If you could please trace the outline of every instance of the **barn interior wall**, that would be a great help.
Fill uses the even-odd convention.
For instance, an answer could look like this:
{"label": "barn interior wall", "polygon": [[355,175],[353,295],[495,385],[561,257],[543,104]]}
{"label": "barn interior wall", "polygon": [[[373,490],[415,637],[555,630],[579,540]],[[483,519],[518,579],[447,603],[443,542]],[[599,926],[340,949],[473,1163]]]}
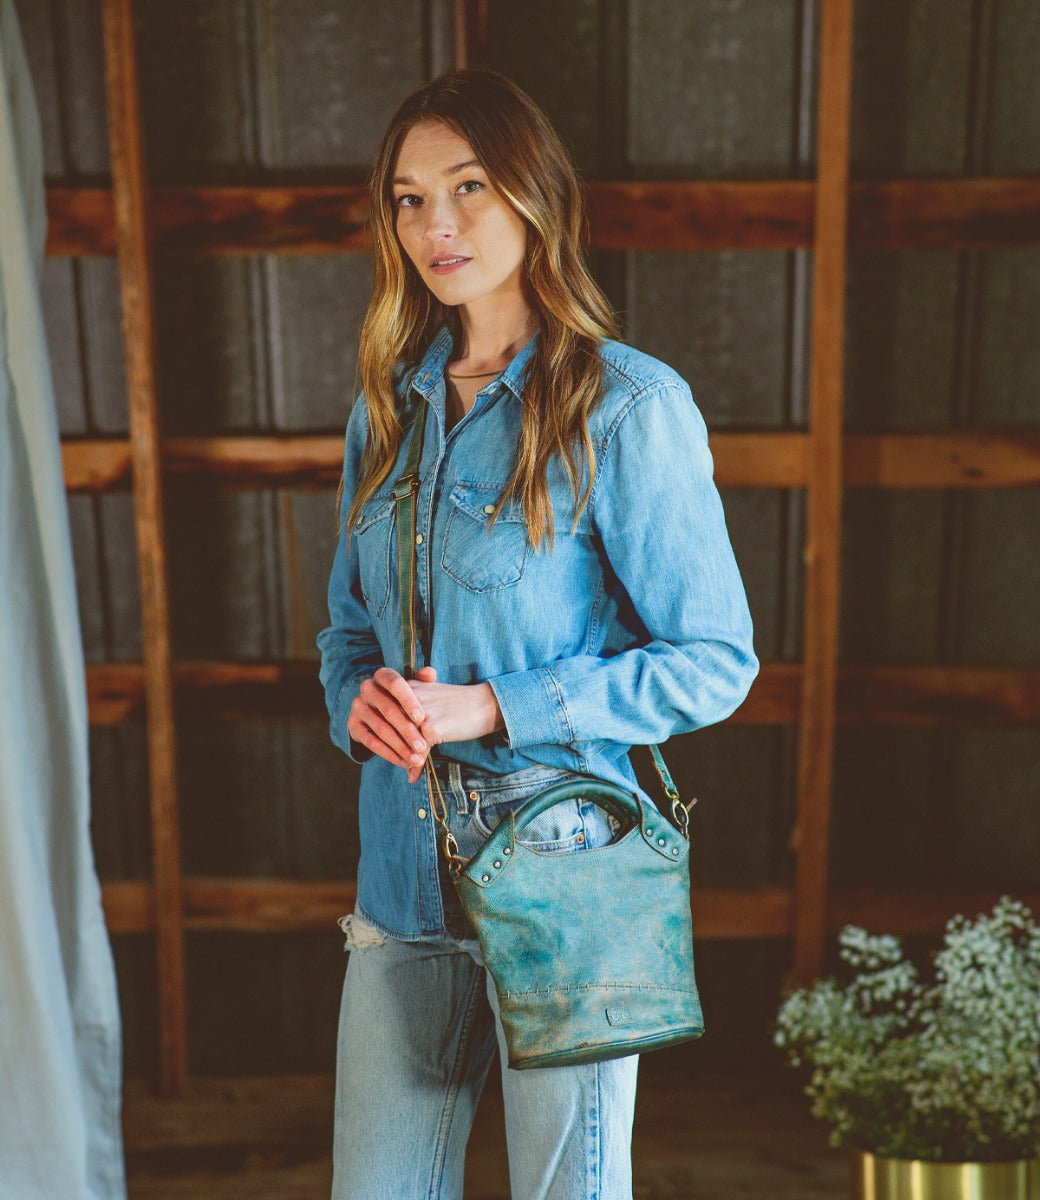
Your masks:
{"label": "barn interior wall", "polygon": [[[489,2],[488,58],[539,99],[564,134],[586,179],[808,179],[815,173],[818,7],[809,0],[587,0],[519,5]],[[183,5],[141,0],[136,7],[149,171],[154,184],[362,181],[382,128],[402,95],[452,63],[451,5],[444,0],[215,0]],[[372,275],[365,254],[159,259],[156,286],[163,432],[338,432],[356,393],[356,339]],[[1036,429],[1040,424],[1040,351],[1029,314],[1040,309],[1040,250],[857,251],[849,257],[845,413],[850,431]],[[840,656],[846,663],[1040,665],[1040,499],[1036,492],[848,491],[844,506]],[[1020,102],[1034,91],[1040,20],[1029,0],[876,0],[856,6],[851,175],[863,178],[1036,174],[1040,169],[1040,108]],[[871,888],[906,883],[1040,887],[1039,731],[870,725],[840,728],[835,778],[832,871],[844,881]],[[680,369],[714,430],[797,430],[807,423],[811,251],[595,252],[593,268],[622,316],[626,338]],[[314,657],[336,527],[331,491],[233,491],[172,481],[167,496],[175,657],[249,659]],[[322,720],[195,720],[185,712],[180,729],[181,826],[185,874],[349,879],[356,863],[355,768],[329,744]],[[336,928],[324,933],[188,933],[189,1068],[198,1074],[329,1069],[342,958]],[[674,739],[669,756],[684,792],[695,795],[697,881],[721,887],[790,884],[796,738],[792,727],[735,724]],[[99,5],[88,0],[18,0],[42,113],[48,184],[104,183],[108,165]],[[48,259],[43,290],[63,434],[125,435],[128,423],[114,259]],[[799,489],[725,488],[727,517],[748,590],[762,660],[796,662],[801,656],[804,496]],[[86,653],[89,662],[140,661],[141,621],[129,495],[69,497]],[[150,872],[145,742],[139,725],[93,730],[94,835],[103,879],[140,879]],[[716,1049],[762,1045],[786,960],[775,942],[708,943],[698,952]],[[155,971],[149,937],[116,939],[131,1073],[150,1072],[154,1053]]]}

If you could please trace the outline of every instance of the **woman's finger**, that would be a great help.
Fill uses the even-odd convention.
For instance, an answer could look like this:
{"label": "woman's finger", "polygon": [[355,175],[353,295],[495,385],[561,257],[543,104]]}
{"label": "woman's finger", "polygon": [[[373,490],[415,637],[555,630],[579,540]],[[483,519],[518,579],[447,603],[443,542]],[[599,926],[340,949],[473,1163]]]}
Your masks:
{"label": "woman's finger", "polygon": [[420,739],[415,738],[410,746],[391,723],[385,720],[377,710],[369,708],[358,713],[359,720],[407,765],[421,764],[424,756],[425,744],[422,745],[422,750],[418,749],[414,743]]}
{"label": "woman's finger", "polygon": [[372,729],[360,721],[350,720],[347,727],[352,739],[386,761],[407,771],[415,769],[421,770],[421,762],[417,764],[413,759],[414,752],[409,752],[407,757],[402,756],[394,747],[386,742]]}
{"label": "woman's finger", "polygon": [[362,682],[357,703],[359,703],[358,715],[365,719],[365,709],[370,710],[379,714],[381,718],[394,728],[404,744],[409,748],[409,752],[425,752],[428,747],[420,732],[418,725],[407,716],[398,699],[377,682],[377,676]]}
{"label": "woman's finger", "polygon": [[347,721],[347,729],[352,740],[393,765],[401,767],[407,770],[413,765],[408,761],[403,759],[366,726],[358,720],[352,718]]}
{"label": "woman's finger", "polygon": [[417,724],[423,720],[425,715],[421,705],[415,696],[407,681],[403,676],[389,668],[383,667],[377,670],[373,677],[373,682],[379,687],[391,695],[399,704],[402,710],[411,720]]}

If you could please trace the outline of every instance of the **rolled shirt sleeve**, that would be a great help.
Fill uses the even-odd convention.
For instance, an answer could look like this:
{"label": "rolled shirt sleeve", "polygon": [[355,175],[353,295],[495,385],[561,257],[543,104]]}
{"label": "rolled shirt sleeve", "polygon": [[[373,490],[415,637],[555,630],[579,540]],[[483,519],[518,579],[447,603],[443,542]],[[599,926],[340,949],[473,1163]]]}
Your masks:
{"label": "rolled shirt sleeve", "polygon": [[535,669],[504,674],[490,680],[502,711],[509,745],[515,749],[542,743],[576,743],[601,739],[627,745],[663,742],[669,737],[723,720],[742,703],[759,669],[752,642],[752,622],[717,491],[704,422],[688,388],[677,379],[636,394],[615,419],[603,440],[590,504],[594,523],[618,586],[615,591],[621,619],[638,636],[639,644],[560,659]]}

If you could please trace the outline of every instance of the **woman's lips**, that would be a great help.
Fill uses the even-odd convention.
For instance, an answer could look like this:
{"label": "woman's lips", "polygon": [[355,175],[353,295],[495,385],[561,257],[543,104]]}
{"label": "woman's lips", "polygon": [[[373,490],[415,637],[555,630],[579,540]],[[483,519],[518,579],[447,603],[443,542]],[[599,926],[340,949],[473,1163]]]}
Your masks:
{"label": "woman's lips", "polygon": [[461,256],[452,256],[454,257],[435,260],[430,264],[430,268],[433,273],[440,275],[450,274],[464,266],[471,260],[469,258]]}

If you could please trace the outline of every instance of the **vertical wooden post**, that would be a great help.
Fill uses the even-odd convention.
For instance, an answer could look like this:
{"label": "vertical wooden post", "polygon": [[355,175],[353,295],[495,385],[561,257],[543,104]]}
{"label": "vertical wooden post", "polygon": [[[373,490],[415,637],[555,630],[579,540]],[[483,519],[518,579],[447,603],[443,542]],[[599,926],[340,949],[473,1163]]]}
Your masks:
{"label": "vertical wooden post", "polygon": [[108,121],[129,410],[135,520],[142,610],[143,656],[146,681],[146,710],[159,1004],[160,1087],[168,1094],[180,1090],[186,1070],[184,959],[171,646],[157,392],[153,291],[152,249],[132,7],[131,0],[103,0]]}
{"label": "vertical wooden post", "polygon": [[847,236],[849,121],[852,63],[853,0],[823,0],[820,42],[820,71],[811,336],[811,353],[803,669],[798,763],[793,977],[800,983],[819,973],[822,963],[827,916],[830,803],[833,773],[838,649],[838,609],[842,484],[843,356]]}
{"label": "vertical wooden post", "polygon": [[487,56],[489,15],[487,0],[455,0],[455,68],[463,68],[485,64]]}

